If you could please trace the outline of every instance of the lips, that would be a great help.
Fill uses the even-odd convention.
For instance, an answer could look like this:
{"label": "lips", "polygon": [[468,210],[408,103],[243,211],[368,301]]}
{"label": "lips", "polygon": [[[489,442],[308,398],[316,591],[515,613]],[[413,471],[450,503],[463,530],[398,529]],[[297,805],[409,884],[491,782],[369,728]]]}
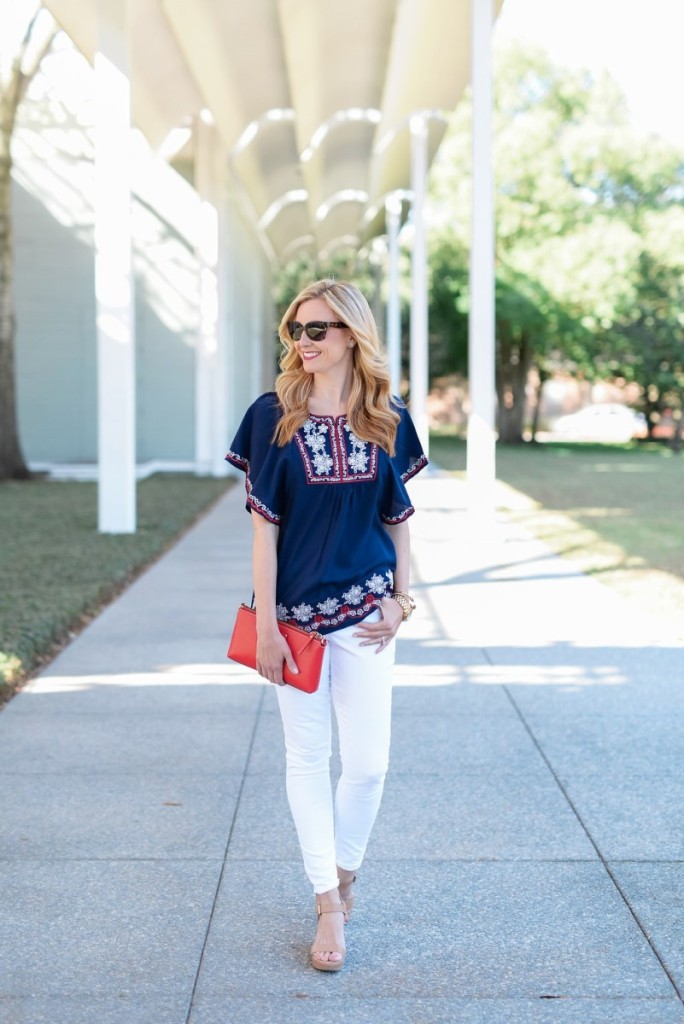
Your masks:
{"label": "lips", "polygon": [[302,351],[300,354],[303,360],[311,360],[317,357],[321,353],[317,352],[312,352]]}

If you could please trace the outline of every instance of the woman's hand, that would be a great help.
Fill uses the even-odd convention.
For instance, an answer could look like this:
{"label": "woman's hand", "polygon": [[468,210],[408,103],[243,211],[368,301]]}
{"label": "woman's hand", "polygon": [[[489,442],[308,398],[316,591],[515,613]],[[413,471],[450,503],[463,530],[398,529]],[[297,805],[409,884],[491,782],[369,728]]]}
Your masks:
{"label": "woman's hand", "polygon": [[390,597],[383,597],[378,605],[382,617],[380,621],[372,622],[363,621],[353,635],[362,638],[360,646],[377,646],[376,654],[383,651],[396,634],[403,620],[403,612],[398,603]]}
{"label": "woman's hand", "polygon": [[259,674],[271,682],[280,685],[285,685],[283,679],[283,662],[292,674],[297,675],[298,671],[291,651],[283,635],[277,630],[257,633],[256,666]]}

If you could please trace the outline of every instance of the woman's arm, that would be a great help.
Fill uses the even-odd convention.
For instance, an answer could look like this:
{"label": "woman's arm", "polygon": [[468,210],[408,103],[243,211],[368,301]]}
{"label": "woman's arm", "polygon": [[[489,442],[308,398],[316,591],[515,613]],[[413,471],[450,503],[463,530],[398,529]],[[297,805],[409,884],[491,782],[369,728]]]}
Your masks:
{"label": "woman's arm", "polygon": [[257,644],[256,661],[259,674],[273,683],[282,684],[283,660],[294,675],[298,672],[291,652],[285,639],[278,630],[276,612],[277,546],[279,527],[252,511],[253,537],[253,575],[256,609],[257,631]]}
{"label": "woman's arm", "polygon": [[405,520],[397,525],[385,525],[386,530],[392,540],[396,554],[396,569],[394,575],[394,591],[408,592],[409,588],[410,566],[410,540],[409,521]]}
{"label": "woman's arm", "polygon": [[[403,612],[398,602],[390,597],[383,597],[379,604],[383,620],[373,623],[362,622],[358,628],[359,632],[353,635],[364,637],[360,646],[380,644],[377,654],[391,638],[395,636],[403,620]],[[395,525],[384,525],[394,545],[396,556],[396,568],[394,574],[394,591],[407,592],[409,585],[410,563],[410,536],[408,520]]]}

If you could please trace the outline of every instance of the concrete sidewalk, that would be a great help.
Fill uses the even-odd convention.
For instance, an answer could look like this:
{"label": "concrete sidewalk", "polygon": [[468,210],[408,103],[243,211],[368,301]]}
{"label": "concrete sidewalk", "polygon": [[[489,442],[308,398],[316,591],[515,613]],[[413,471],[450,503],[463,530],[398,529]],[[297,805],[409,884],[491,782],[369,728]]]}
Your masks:
{"label": "concrete sidewalk", "polygon": [[393,757],[385,798],[359,883],[344,972],[324,975],[309,969],[307,955],[314,930],[313,905],[286,803],[281,730],[273,690],[224,658],[235,605],[250,594],[250,526],[239,484],[171,551],[100,616],[0,714],[0,859],[0,1023],[7,1024],[541,1024],[673,1024],[684,1021],[684,728],[684,646],[662,636],[612,593],[504,521],[474,537],[462,507],[461,486],[452,479],[424,473],[410,485],[419,513],[412,519],[418,611],[403,630],[396,676]]}

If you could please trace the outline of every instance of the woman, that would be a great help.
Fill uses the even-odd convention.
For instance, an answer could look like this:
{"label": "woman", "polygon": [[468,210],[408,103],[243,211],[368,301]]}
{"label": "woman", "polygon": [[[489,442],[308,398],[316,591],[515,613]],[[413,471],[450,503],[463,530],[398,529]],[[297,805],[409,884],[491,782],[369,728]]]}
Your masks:
{"label": "woman", "polygon": [[[311,951],[311,965],[321,971],[337,971],[344,965],[344,926],[353,905],[353,887],[379,806],[388,764],[394,636],[415,605],[409,595],[409,517],[414,511],[403,484],[427,463],[406,408],[391,396],[388,371],[371,310],[361,292],[352,284],[326,279],[306,287],[290,305],[278,329],[284,351],[274,393],[263,394],[247,411],[226,459],[246,473],[247,509],[253,513],[253,571],[257,621],[257,671],[276,685],[286,744],[287,791],[307,874],[316,895],[318,927]],[[283,684],[283,663],[296,672],[290,649],[277,627],[278,618],[328,636],[320,687],[313,695]],[[330,776],[332,702],[338,723],[342,772],[333,800]]]}

